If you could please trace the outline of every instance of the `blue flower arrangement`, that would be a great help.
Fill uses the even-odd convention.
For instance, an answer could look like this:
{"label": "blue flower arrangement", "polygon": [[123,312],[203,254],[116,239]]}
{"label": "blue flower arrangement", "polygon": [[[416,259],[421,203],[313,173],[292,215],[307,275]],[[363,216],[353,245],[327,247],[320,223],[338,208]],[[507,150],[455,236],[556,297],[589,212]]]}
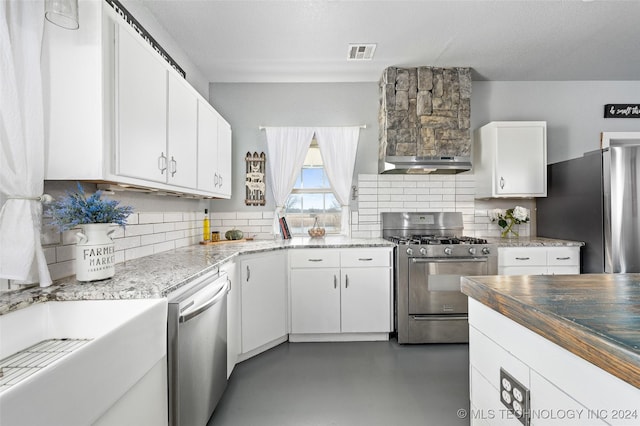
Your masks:
{"label": "blue flower arrangement", "polygon": [[129,206],[119,206],[119,202],[115,200],[105,199],[101,199],[102,193],[100,189],[87,198],[84,190],[80,183],[77,183],[78,193],[67,192],[66,196],[48,206],[47,209],[52,218],[51,224],[61,231],[69,230],[79,225],[97,223],[112,223],[120,226],[125,227],[127,218],[133,211],[133,207]]}

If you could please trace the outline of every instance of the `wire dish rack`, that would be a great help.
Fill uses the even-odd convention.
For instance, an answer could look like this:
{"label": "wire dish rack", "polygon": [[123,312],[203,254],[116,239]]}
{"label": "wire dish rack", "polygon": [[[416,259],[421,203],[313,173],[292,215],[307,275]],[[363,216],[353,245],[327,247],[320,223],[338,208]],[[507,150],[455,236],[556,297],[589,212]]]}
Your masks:
{"label": "wire dish rack", "polygon": [[93,339],[71,339],[61,338],[59,339],[50,339],[42,341],[36,344],[10,356],[0,360],[0,393],[3,392],[34,374],[73,352],[92,340]]}

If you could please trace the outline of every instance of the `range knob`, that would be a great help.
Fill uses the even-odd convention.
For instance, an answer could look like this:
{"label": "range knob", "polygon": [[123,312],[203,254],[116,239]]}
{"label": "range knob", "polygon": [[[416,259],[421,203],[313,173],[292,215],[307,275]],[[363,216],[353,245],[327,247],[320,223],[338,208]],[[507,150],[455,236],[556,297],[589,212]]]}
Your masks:
{"label": "range knob", "polygon": [[427,249],[425,247],[421,247],[419,251],[421,255],[425,256],[427,253]]}
{"label": "range knob", "polygon": [[482,248],[482,252],[485,256],[486,255],[490,254],[490,249],[488,247],[484,247]]}
{"label": "range knob", "polygon": [[406,253],[411,256],[413,253],[413,249],[411,248],[407,248]]}
{"label": "range knob", "polygon": [[444,250],[444,254],[447,255],[451,255],[452,253],[452,248],[450,247],[445,247]]}
{"label": "range knob", "polygon": [[470,247],[468,251],[470,255],[475,255],[476,253],[476,248],[474,247]]}

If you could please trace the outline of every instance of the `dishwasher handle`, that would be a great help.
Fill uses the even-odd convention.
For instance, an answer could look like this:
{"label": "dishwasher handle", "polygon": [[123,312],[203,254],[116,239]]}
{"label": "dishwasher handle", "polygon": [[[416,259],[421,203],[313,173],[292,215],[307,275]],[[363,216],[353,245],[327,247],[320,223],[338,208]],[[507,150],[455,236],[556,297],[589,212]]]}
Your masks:
{"label": "dishwasher handle", "polygon": [[192,308],[181,314],[178,319],[179,323],[184,323],[196,317],[216,304],[223,298],[225,297],[230,287],[230,282],[228,278],[226,278],[225,283],[214,296],[202,304],[198,306]]}

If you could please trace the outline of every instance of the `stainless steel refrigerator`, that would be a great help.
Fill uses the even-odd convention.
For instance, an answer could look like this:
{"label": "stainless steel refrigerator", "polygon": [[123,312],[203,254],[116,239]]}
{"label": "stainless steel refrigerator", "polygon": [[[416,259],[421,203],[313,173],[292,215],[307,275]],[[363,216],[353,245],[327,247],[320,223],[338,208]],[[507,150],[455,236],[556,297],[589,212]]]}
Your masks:
{"label": "stainless steel refrigerator", "polygon": [[627,133],[602,133],[602,150],[585,153],[582,157],[548,165],[548,197],[537,199],[537,232],[539,236],[583,241],[587,244],[582,249],[581,272],[586,273],[621,273],[640,272],[640,133],[631,132]]}

